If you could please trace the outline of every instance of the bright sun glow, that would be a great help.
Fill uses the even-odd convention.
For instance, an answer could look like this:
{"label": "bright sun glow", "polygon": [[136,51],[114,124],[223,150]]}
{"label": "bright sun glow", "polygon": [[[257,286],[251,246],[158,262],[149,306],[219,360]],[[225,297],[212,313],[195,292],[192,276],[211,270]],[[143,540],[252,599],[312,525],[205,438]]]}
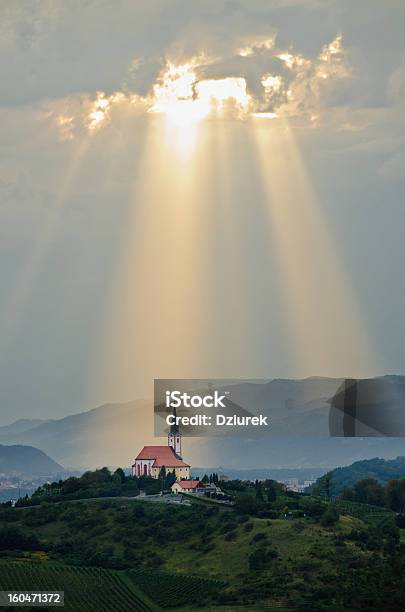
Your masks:
{"label": "bright sun glow", "polygon": [[165,114],[170,122],[183,127],[198,122],[212,113],[219,113],[229,106],[234,108],[239,112],[247,112],[250,102],[250,97],[247,92],[245,79],[240,77],[231,77],[220,79],[208,79],[198,80],[194,66],[190,63],[178,66],[169,65],[158,84],[153,87],[154,103],[149,112]]}
{"label": "bright sun glow", "polygon": [[121,103],[126,99],[127,99],[124,93],[117,91],[108,97],[102,92],[98,92],[96,100],[93,103],[87,119],[87,126],[90,131],[95,131],[104,125],[109,122],[112,109],[115,104]]}
{"label": "bright sun glow", "polygon": [[213,106],[221,108],[226,101],[236,104],[240,109],[245,111],[248,109],[250,99],[246,89],[246,83],[245,78],[229,77],[222,79],[215,79],[203,80],[197,83],[195,87],[197,94],[197,100],[205,100]]}
{"label": "bright sun glow", "polygon": [[281,89],[282,83],[281,77],[277,75],[276,75],[267,74],[262,77],[261,83],[266,93],[277,92]]}
{"label": "bright sun glow", "polygon": [[277,56],[280,60],[284,62],[286,66],[290,69],[292,69],[296,66],[301,67],[299,66],[303,66],[305,62],[304,58],[300,55],[295,55],[291,53],[287,52],[283,52],[285,53],[282,53]]}
{"label": "bright sun glow", "polygon": [[108,110],[110,105],[110,101],[106,98],[105,98],[103,93],[99,93],[91,111],[89,115],[89,129],[94,130],[98,129],[104,121],[107,115]]}

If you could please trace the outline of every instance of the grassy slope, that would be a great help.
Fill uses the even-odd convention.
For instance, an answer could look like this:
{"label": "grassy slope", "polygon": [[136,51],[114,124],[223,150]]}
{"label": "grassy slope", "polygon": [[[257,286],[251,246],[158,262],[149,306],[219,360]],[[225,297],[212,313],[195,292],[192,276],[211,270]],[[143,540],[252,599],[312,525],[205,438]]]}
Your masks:
{"label": "grassy slope", "polygon": [[[195,533],[167,544],[143,543],[147,551],[158,551],[164,562],[162,569],[199,574],[209,577],[233,581],[236,575],[248,571],[248,556],[254,548],[253,537],[259,532],[265,533],[272,547],[276,549],[281,559],[305,559],[310,557],[315,547],[321,546],[324,550],[328,549],[333,550],[331,542],[333,532],[318,525],[307,522],[302,522],[305,526],[303,531],[299,533],[295,529],[296,521],[279,519],[274,520],[251,518],[250,522],[254,525],[252,531],[246,532],[242,523],[237,527],[235,540],[226,541],[224,534],[216,533],[211,538],[212,550],[204,550],[204,544],[211,541],[204,535],[204,525]],[[97,509],[98,516],[107,519],[101,527],[87,533],[100,549],[107,546],[112,548],[115,554],[121,555],[125,544],[134,542],[131,538],[120,542],[115,536],[126,529],[116,525],[116,513],[113,509]],[[41,541],[51,544],[58,540],[68,536],[70,531],[65,521],[56,521],[30,529],[20,523],[12,523],[36,534]],[[348,516],[342,516],[334,532],[347,533],[351,528],[362,526],[362,521]],[[116,503],[117,508],[124,508],[126,503]],[[82,533],[77,536],[86,535],[86,529]],[[146,511],[150,508],[145,503]]]}
{"label": "grassy slope", "polygon": [[[131,527],[122,523],[122,518],[135,507],[133,502],[116,502],[106,507],[96,502],[73,504],[69,506],[68,512],[71,516],[77,514],[83,521],[83,513],[97,513],[97,524],[89,528],[84,526],[75,528],[73,523],[66,520],[66,509],[63,520],[56,520],[43,525],[30,527],[23,524],[23,514],[28,510],[19,510],[19,522],[13,522],[13,526],[18,527],[29,533],[34,533],[43,542],[50,544],[72,537],[72,531],[77,538],[91,539],[99,551],[109,547],[115,555],[122,555],[125,547],[141,547],[146,555],[158,553],[162,561],[161,569],[174,572],[184,572],[224,580],[232,586],[240,583],[249,572],[249,554],[259,546],[253,539],[260,532],[265,534],[267,543],[279,554],[276,563],[281,574],[290,575],[294,582],[296,590],[300,590],[303,582],[309,575],[315,582],[322,582],[325,576],[336,576],[338,572],[335,561],[336,549],[335,534],[347,534],[352,528],[362,528],[362,520],[343,515],[334,530],[326,529],[308,521],[250,518],[252,529],[246,532],[246,523],[239,523],[234,531],[234,539],[227,541],[226,534],[216,531],[207,538],[204,523],[192,532],[181,534],[173,541],[156,543],[152,538],[147,538],[142,542],[131,531]],[[158,517],[169,509],[139,502],[134,503],[143,505],[146,513],[155,513]],[[221,526],[221,522],[231,519],[225,512],[206,520],[205,524]],[[356,556],[370,555],[367,551],[361,550],[351,541],[344,544],[348,551]],[[47,554],[41,553],[42,558],[46,560]],[[168,512],[177,511],[174,507]],[[3,528],[7,523],[0,523]]]}
{"label": "grassy slope", "polygon": [[[185,571],[231,582],[238,576],[249,571],[248,555],[258,546],[251,540],[260,532],[265,534],[269,543],[277,552],[281,561],[287,561],[293,558],[295,561],[312,559],[315,550],[322,548],[323,554],[328,551],[333,555],[334,548],[333,537],[335,533],[348,533],[351,529],[362,526],[361,521],[352,517],[345,516],[340,519],[339,524],[333,532],[314,524],[306,523],[302,532],[296,532],[296,522],[291,520],[271,520],[254,518],[249,521],[253,524],[253,530],[246,532],[243,524],[238,526],[235,539],[228,542],[222,534],[213,536],[215,544],[212,550],[206,551],[190,548],[189,544],[195,544],[196,548],[204,539],[202,527],[202,538],[194,536],[186,546],[181,542],[176,543],[168,550],[159,550],[166,562],[165,568],[177,571]],[[355,544],[348,544],[355,549]]]}

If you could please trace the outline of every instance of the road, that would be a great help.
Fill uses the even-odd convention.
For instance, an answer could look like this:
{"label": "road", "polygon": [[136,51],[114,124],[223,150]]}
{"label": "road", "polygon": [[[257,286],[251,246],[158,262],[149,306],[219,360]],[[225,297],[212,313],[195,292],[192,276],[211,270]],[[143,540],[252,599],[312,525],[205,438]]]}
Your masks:
{"label": "road", "polygon": [[[184,499],[183,496],[179,495],[175,497],[170,494],[166,495],[156,495],[129,497],[131,496],[113,496],[77,499],[71,500],[62,500],[55,502],[49,502],[57,504],[68,503],[78,503],[98,501],[99,502],[106,500],[144,502],[142,501],[171,504],[186,506],[190,506],[193,504],[188,500]],[[30,506],[17,506],[16,509],[21,510],[28,508],[38,507],[38,505],[32,505]]]}

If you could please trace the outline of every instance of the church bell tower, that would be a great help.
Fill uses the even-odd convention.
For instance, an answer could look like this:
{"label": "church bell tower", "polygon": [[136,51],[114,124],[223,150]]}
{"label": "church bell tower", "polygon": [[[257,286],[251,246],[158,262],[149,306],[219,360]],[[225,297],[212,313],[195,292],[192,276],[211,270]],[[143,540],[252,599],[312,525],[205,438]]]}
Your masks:
{"label": "church bell tower", "polygon": [[[170,426],[170,430],[168,436],[168,445],[173,449],[177,456],[181,458],[181,436],[179,426],[176,422],[175,424]],[[174,407],[173,412],[173,416],[177,419],[176,410]]]}

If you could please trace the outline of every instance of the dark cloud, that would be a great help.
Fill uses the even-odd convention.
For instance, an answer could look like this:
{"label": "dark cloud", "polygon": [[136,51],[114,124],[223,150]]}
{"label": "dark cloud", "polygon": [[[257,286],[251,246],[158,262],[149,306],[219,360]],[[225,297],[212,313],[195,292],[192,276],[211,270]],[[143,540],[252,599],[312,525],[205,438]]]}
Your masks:
{"label": "dark cloud", "polygon": [[227,68],[234,72],[244,73],[252,90],[258,87],[258,72],[273,70],[274,60],[269,53],[256,54],[255,63],[235,58],[235,49],[260,37],[276,36],[277,48],[300,53],[313,60],[324,46],[341,31],[357,78],[344,91],[340,101],[361,106],[386,104],[387,80],[401,62],[403,28],[405,21],[404,3],[391,1],[383,3],[372,0],[362,0],[358,2],[332,0],[320,2],[314,1],[220,0],[216,2],[176,0],[153,0],[149,2],[133,2],[126,0],[108,3],[97,0],[62,2],[14,2],[9,0],[2,3],[0,9],[0,77],[2,84],[0,101],[3,105],[28,104],[44,99],[63,97],[85,92],[104,91],[108,93],[127,87],[143,95],[150,89],[167,56],[180,61],[202,52],[219,57],[220,61],[206,69],[213,75],[225,74]]}

